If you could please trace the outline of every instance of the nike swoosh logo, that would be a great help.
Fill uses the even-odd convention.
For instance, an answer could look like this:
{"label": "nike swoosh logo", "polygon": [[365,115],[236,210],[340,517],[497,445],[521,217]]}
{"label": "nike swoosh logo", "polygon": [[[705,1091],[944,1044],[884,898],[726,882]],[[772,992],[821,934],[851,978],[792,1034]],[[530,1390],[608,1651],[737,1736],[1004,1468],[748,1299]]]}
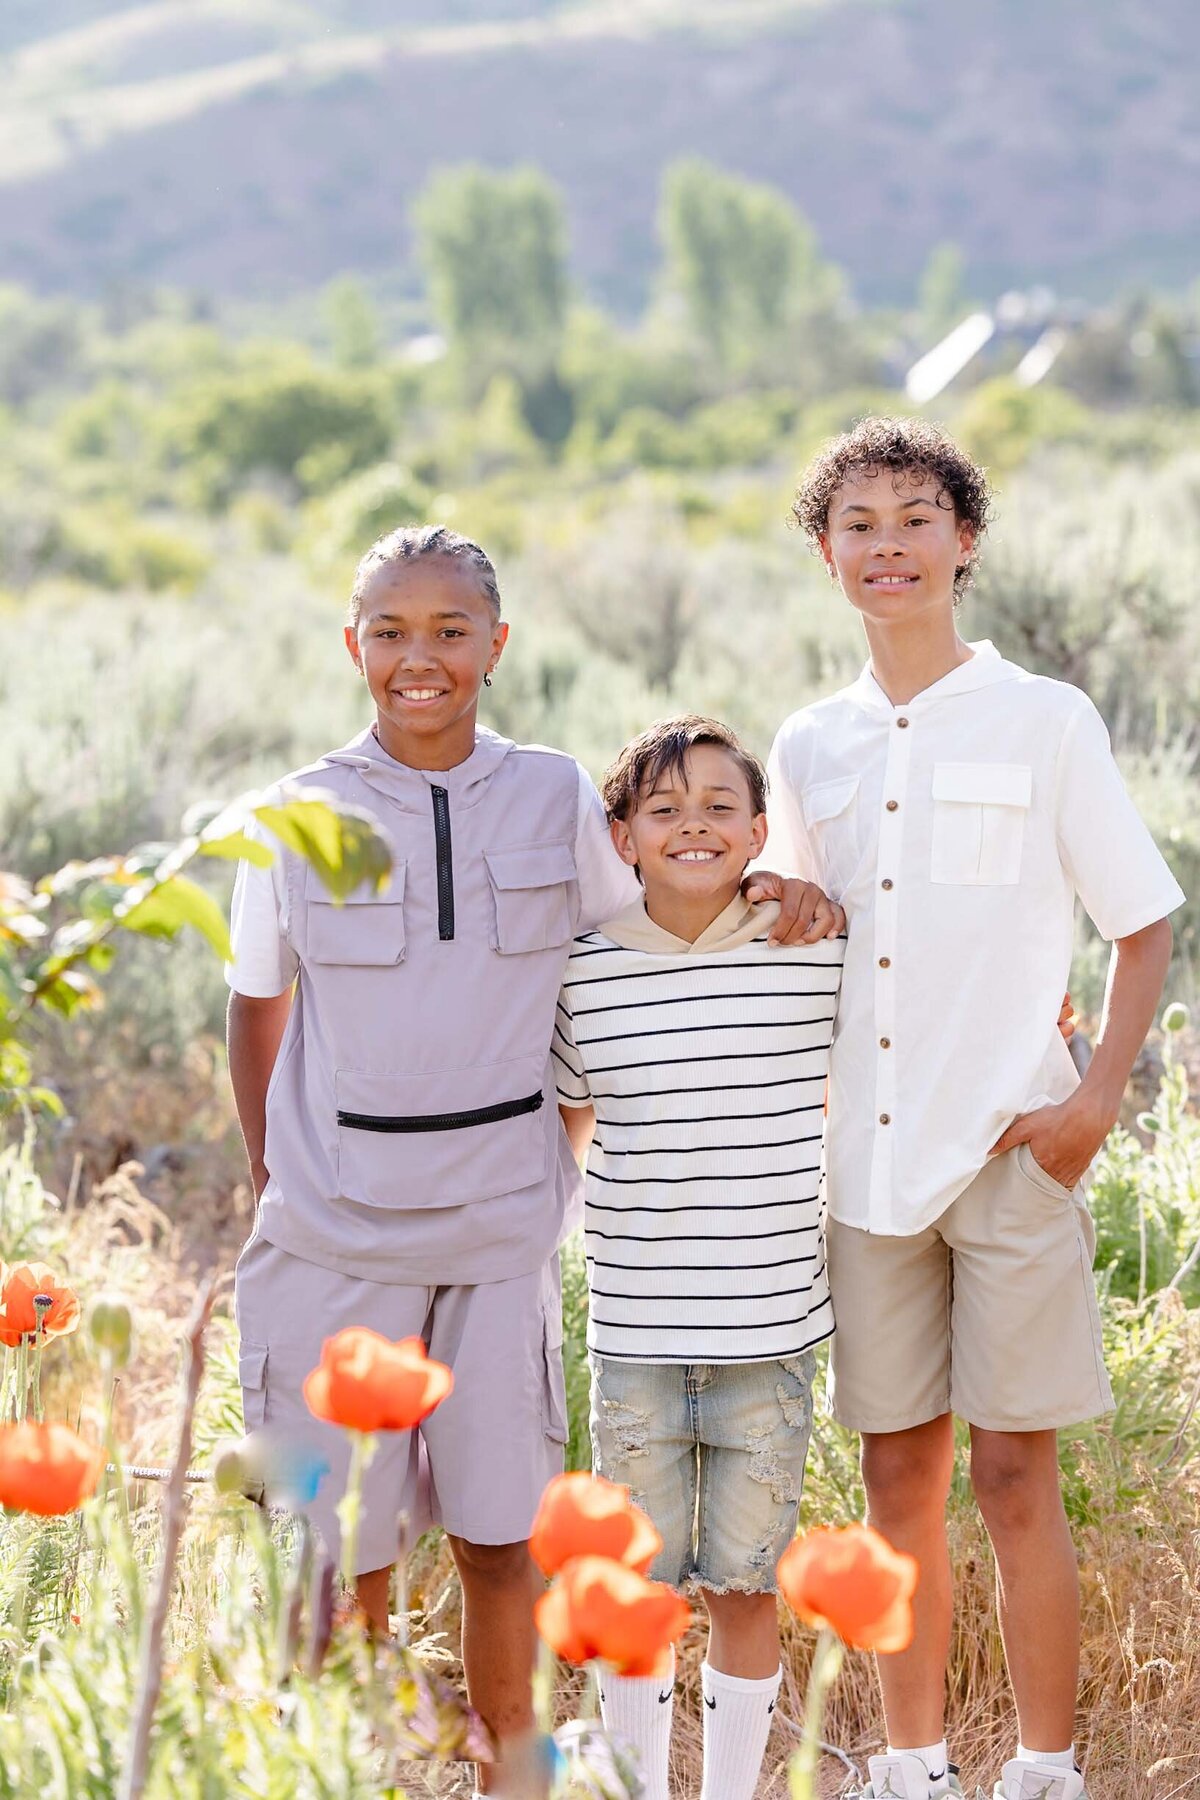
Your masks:
{"label": "nike swoosh logo", "polygon": [[768,1715],[773,1714],[776,1708],[776,1701],[771,1701],[768,1706]]}
{"label": "nike swoosh logo", "polygon": [[670,1702],[673,1697],[673,1688],[662,1693],[658,1697],[659,1703],[664,1705]]}
{"label": "nike swoosh logo", "polygon": [[940,1781],[946,1778],[948,1771],[946,1768],[939,1772],[931,1772],[928,1779],[932,1782]]}
{"label": "nike swoosh logo", "polygon": [[715,1710],[716,1706],[716,1700],[707,1696],[704,1696],[705,1705],[711,1709]]}

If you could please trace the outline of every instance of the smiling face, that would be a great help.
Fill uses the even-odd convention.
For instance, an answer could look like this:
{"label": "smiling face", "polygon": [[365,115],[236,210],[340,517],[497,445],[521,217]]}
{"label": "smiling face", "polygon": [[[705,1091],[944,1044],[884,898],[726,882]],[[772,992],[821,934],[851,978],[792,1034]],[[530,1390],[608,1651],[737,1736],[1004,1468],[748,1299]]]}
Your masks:
{"label": "smiling face", "polygon": [[749,783],[735,756],[718,744],[696,744],[685,754],[682,769],[667,769],[640,796],[628,819],[612,822],[613,841],[624,861],[639,868],[652,917],[658,901],[687,905],[717,902],[713,917],[736,897],[746,865],[762,848],[766,834],[766,816],[755,812]]}
{"label": "smiling face", "polygon": [[345,639],[350,655],[366,679],[377,712],[377,733],[381,746],[398,761],[421,769],[447,769],[467,759],[473,749],[477,706],[484,675],[495,667],[507,638],[508,626],[499,620],[476,576],[459,562],[439,555],[381,566],[365,588],[356,624],[346,626]]}
{"label": "smiling face", "polygon": [[883,625],[908,622],[931,611],[952,612],[956,569],[968,559],[975,538],[971,526],[957,520],[952,505],[935,478],[918,469],[907,473],[886,469],[852,475],[832,494],[825,531],[820,538],[822,554],[846,596],[867,622]]}

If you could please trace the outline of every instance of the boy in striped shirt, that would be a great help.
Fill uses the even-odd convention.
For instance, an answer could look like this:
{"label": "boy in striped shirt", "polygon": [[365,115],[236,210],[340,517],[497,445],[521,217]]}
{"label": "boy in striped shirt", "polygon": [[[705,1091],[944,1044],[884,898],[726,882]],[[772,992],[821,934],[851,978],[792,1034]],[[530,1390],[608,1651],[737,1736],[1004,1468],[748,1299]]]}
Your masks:
{"label": "boy in striped shirt", "polygon": [[[561,995],[554,1047],[562,1116],[576,1154],[588,1147],[585,1223],[589,1287],[594,1471],[628,1486],[664,1537],[655,1577],[700,1590],[711,1619],[704,1669],[704,1800],[753,1800],[780,1680],[774,1569],[796,1526],[812,1412],[813,1347],[833,1331],[824,1255],[820,1188],[824,1090],[844,949],[840,914],[825,936],[790,948],[767,945],[774,911],[742,897],[742,876],[766,839],[766,778],[761,764],[718,722],[690,715],[657,725],[627,746],[604,780],[603,795],[618,853],[641,876],[643,900],[573,945]],[[604,1675],[601,1697],[605,1723],[639,1747],[650,1800],[666,1800],[673,1683]]]}

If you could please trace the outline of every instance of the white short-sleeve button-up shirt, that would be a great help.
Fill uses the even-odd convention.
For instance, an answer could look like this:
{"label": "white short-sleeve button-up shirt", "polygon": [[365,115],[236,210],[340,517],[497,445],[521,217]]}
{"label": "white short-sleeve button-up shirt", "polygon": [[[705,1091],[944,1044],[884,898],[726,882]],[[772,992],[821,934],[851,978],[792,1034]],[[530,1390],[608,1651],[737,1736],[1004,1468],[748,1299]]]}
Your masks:
{"label": "white short-sleeve button-up shirt", "polygon": [[1056,1022],[1070,971],[1076,895],[1106,939],[1128,936],[1171,912],[1184,896],[1125,791],[1101,716],[1082,691],[1023,671],[981,641],[970,658],[905,705],[894,706],[867,668],[853,685],[787,719],[771,751],[768,862],[818,881],[847,911],[849,938],[830,1075],[826,1162],[829,1211],[846,1224],[893,1236],[917,1233],[938,1218],[984,1165],[990,1146],[1018,1113],[1069,1096],[1078,1079]]}

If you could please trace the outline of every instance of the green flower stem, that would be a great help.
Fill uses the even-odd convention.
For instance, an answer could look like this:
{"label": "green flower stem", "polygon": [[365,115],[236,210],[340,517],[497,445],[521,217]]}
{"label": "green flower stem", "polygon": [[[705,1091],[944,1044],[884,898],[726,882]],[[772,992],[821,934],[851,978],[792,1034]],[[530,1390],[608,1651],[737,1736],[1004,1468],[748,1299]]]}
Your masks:
{"label": "green flower stem", "polygon": [[40,1423],[44,1420],[41,1383],[42,1360],[46,1337],[43,1325],[45,1313],[49,1311],[49,1306],[41,1304],[36,1298],[34,1303],[37,1327],[34,1337],[33,1355],[32,1402],[34,1420]]}
{"label": "green flower stem", "polygon": [[346,1491],[338,1505],[337,1511],[342,1537],[342,1573],[344,1582],[353,1592],[356,1582],[357,1547],[361,1514],[363,1478],[373,1456],[376,1445],[376,1435],[350,1430],[351,1456]]}
{"label": "green flower stem", "polygon": [[815,1777],[821,1746],[821,1728],[826,1697],[841,1668],[845,1648],[836,1635],[827,1628],[820,1632],[814,1650],[806,1698],[802,1744],[791,1764],[789,1774],[791,1800],[817,1800]]}
{"label": "green flower stem", "polygon": [[533,1680],[533,1704],[537,1730],[544,1735],[552,1735],[554,1714],[554,1692],[557,1674],[557,1661],[554,1651],[544,1639],[539,1638],[538,1653]]}
{"label": "green flower stem", "polygon": [[16,1372],[16,1389],[14,1399],[14,1422],[20,1422],[27,1417],[29,1376],[28,1363],[28,1334],[22,1333],[17,1353]]}

